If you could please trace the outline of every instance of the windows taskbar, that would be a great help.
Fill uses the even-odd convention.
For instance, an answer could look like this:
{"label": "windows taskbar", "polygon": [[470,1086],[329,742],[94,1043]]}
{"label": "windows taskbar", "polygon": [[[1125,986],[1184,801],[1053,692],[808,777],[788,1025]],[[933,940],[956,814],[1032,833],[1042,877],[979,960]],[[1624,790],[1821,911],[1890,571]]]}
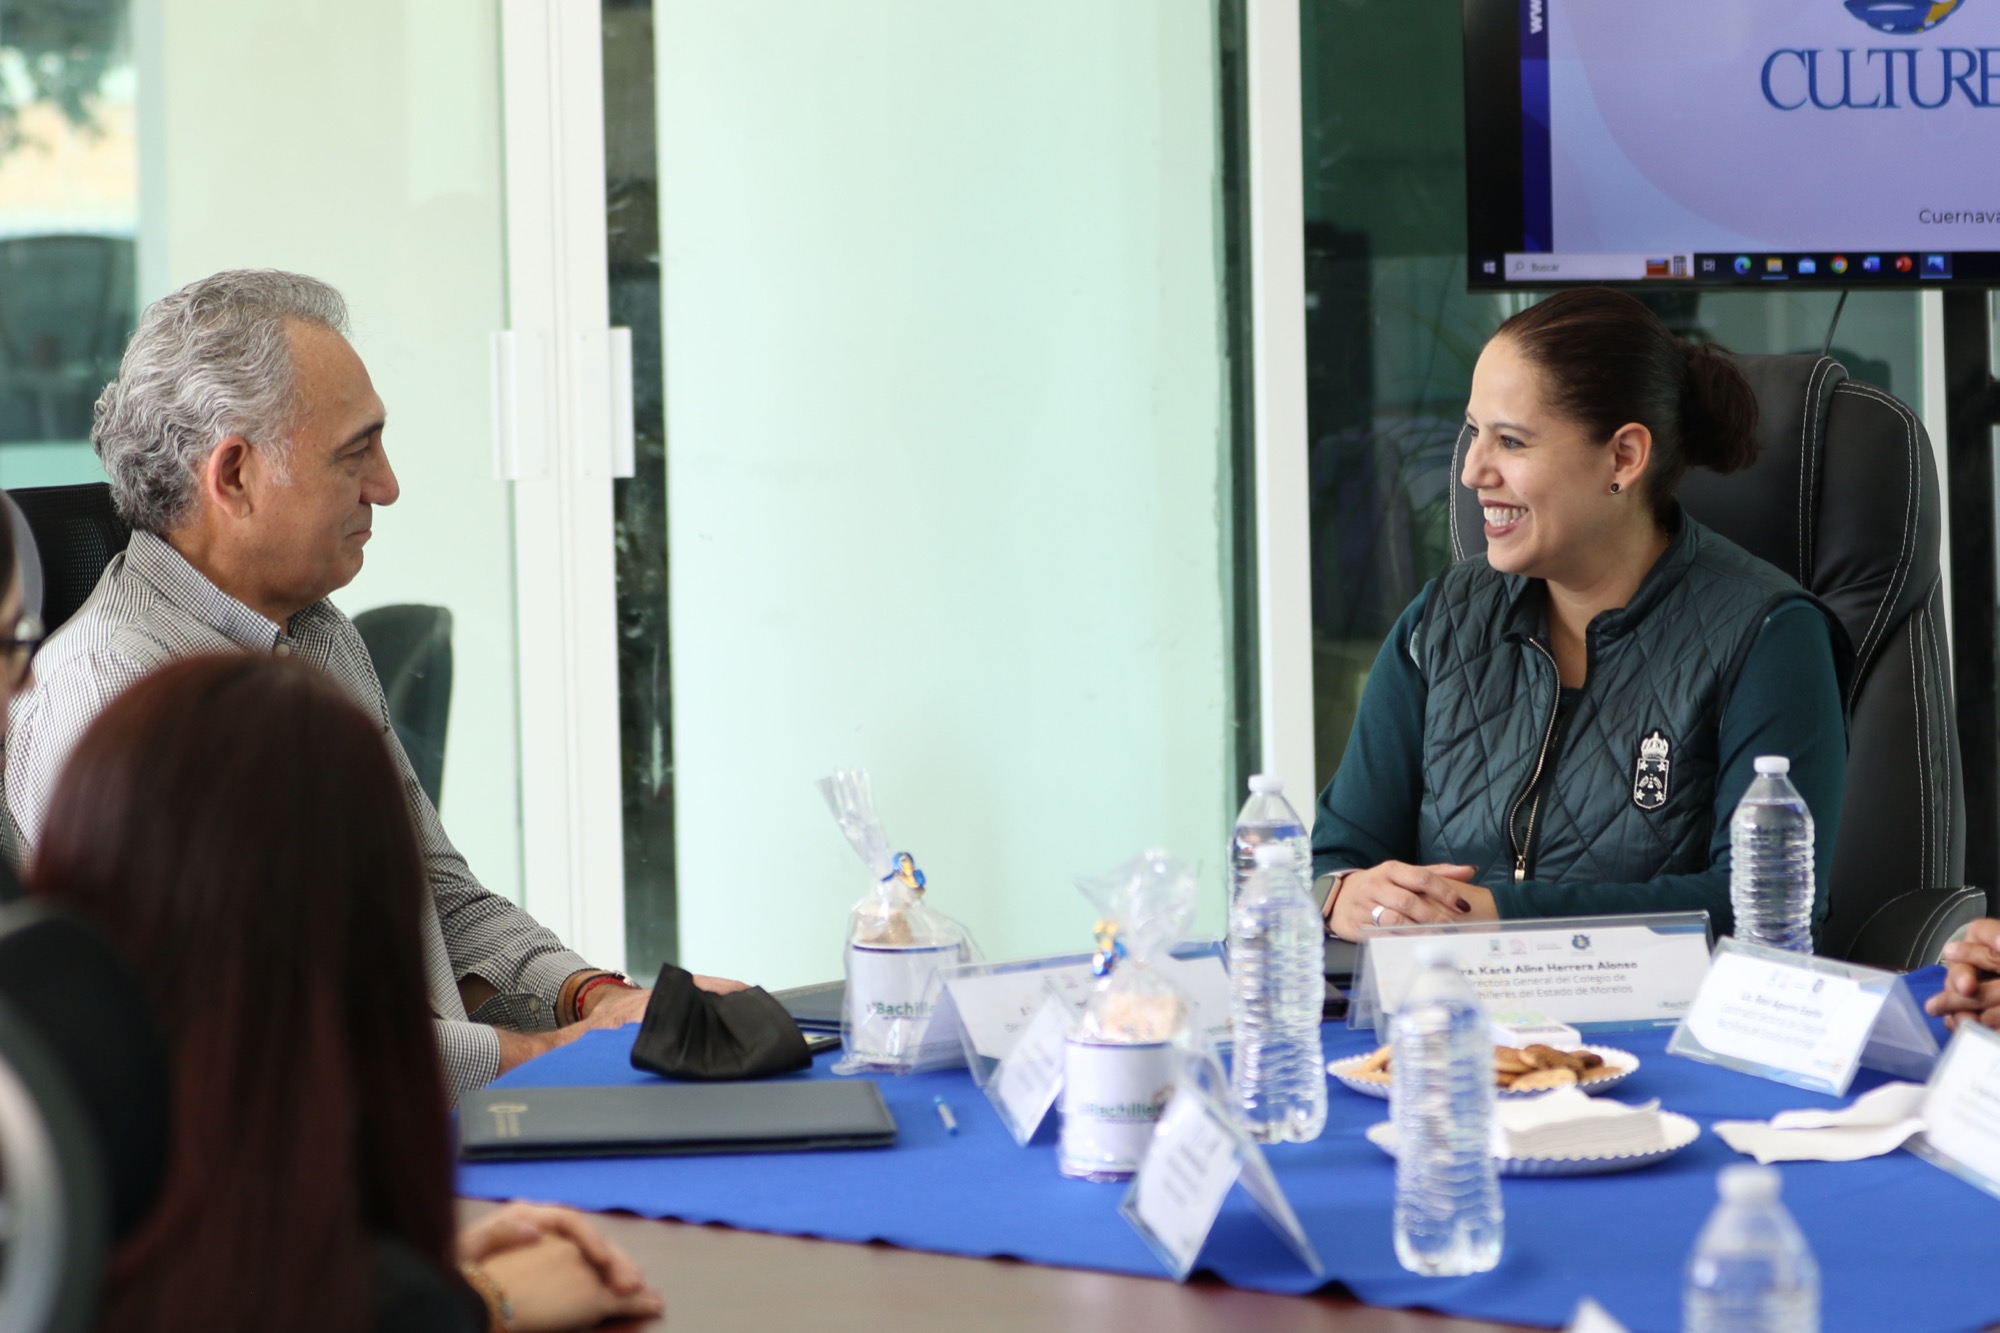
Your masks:
{"label": "windows taskbar", "polygon": [[1848,250],[1844,251],[1675,252],[1646,254],[1574,254],[1518,253],[1470,256],[1470,285],[1476,288],[1603,283],[1678,282],[1736,287],[1780,283],[1825,286],[1919,286],[1930,284],[2000,286],[2000,251]]}

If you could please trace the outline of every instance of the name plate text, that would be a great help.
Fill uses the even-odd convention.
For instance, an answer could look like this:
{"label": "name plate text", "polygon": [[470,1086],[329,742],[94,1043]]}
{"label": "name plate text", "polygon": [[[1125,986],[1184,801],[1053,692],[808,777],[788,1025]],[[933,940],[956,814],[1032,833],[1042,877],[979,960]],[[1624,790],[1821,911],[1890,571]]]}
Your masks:
{"label": "name plate text", "polygon": [[1669,1052],[1803,1088],[1842,1097],[1862,1064],[1919,1081],[1930,1073],[1938,1046],[1899,975],[1829,959],[1766,948],[1726,938],[1718,944],[1701,990],[1667,1047]]}
{"label": "name plate text", "polygon": [[1436,927],[1399,927],[1365,931],[1351,1027],[1375,1027],[1386,1040],[1388,1022],[1415,972],[1419,945],[1443,941],[1453,954],[1455,964],[1473,986],[1492,1020],[1512,1027],[1549,1023],[1598,1026],[1653,1026],[1675,1022],[1687,1011],[1709,966],[1705,912],[1633,916],[1549,919]]}

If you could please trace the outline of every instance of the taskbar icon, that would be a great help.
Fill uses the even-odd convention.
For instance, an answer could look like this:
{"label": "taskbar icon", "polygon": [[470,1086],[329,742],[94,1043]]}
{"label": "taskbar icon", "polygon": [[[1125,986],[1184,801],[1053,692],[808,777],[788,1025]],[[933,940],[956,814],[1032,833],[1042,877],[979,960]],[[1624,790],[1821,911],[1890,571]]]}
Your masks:
{"label": "taskbar icon", "polygon": [[1902,252],[1820,251],[1816,252],[1790,252],[1696,253],[1693,266],[1695,275],[1710,282],[1741,283],[1803,282],[1807,284],[1849,283],[1880,279],[1947,281],[1957,276],[1955,261],[1965,257],[1948,252]]}

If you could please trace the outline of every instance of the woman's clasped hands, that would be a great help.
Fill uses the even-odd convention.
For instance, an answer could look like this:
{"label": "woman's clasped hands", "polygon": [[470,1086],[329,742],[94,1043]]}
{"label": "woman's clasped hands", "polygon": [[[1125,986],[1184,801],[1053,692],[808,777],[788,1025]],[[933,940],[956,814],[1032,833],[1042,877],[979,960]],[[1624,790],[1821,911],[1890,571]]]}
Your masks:
{"label": "woman's clasped hands", "polygon": [[1323,908],[1329,934],[1356,941],[1365,927],[1419,924],[1448,924],[1499,919],[1493,893],[1471,881],[1477,867],[1459,864],[1416,865],[1392,860],[1341,876]]}
{"label": "woman's clasped hands", "polygon": [[664,1299],[646,1286],[641,1270],[582,1215],[567,1208],[515,1202],[461,1229],[456,1252],[460,1264],[484,1276],[512,1308],[510,1328],[520,1333],[544,1333],[589,1327],[609,1318],[658,1316],[664,1312]]}

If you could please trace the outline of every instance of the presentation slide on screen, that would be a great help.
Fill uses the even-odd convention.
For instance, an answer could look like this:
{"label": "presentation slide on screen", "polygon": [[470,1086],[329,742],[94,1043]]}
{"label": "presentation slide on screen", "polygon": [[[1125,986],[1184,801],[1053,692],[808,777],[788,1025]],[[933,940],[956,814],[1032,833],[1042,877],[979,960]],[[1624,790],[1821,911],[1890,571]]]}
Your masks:
{"label": "presentation slide on screen", "polygon": [[1923,249],[2000,251],[2000,0],[1524,0],[1524,40],[1538,22],[1547,24],[1551,218],[1555,252]]}

